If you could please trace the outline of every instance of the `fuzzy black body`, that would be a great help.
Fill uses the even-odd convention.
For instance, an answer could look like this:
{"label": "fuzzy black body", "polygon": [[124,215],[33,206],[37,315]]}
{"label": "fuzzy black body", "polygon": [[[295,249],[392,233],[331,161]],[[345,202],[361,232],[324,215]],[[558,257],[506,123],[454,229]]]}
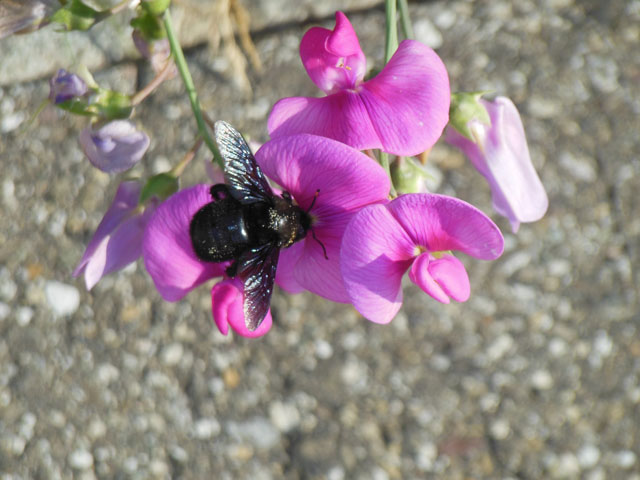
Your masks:
{"label": "fuzzy black body", "polygon": [[203,261],[214,262],[233,261],[227,272],[229,276],[237,276],[242,279],[244,288],[243,297],[245,323],[250,330],[255,330],[263,320],[269,308],[280,249],[288,247],[305,236],[311,225],[311,216],[294,203],[287,191],[281,196],[274,194],[242,136],[226,122],[216,122],[216,142],[225,161],[225,184],[214,185],[210,190],[212,201],[204,206],[193,216],[190,226],[190,234],[195,254]]}

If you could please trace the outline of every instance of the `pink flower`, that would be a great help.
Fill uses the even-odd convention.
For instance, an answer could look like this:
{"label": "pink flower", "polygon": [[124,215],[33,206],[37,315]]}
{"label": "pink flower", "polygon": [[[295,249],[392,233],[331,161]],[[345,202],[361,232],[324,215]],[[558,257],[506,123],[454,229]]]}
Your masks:
{"label": "pink flower", "polygon": [[401,278],[409,269],[409,279],[441,303],[449,303],[451,297],[457,301],[466,301],[470,293],[468,276],[462,263],[452,255],[451,250],[460,251],[474,257],[487,260],[499,257],[503,250],[503,238],[498,228],[489,218],[476,208],[456,198],[433,194],[409,194],[398,197],[389,203],[370,206],[360,211],[349,224],[344,234],[341,252],[341,268],[345,286],[351,302],[362,315],[375,323],[387,323],[395,316],[402,304]]}
{"label": "pink flower", "polygon": [[271,138],[300,133],[308,133],[329,137],[358,149],[380,149],[392,154],[408,156],[415,155],[427,150],[437,141],[448,121],[450,90],[447,71],[441,60],[433,50],[417,41],[404,40],[389,62],[377,76],[365,82],[366,61],[353,28],[343,12],[336,12],[336,25],[333,31],[318,27],[311,28],[303,37],[300,48],[301,59],[311,79],[328,95],[321,98],[293,97],[283,99],[276,103],[267,122]]}
{"label": "pink flower", "polygon": [[242,336],[250,338],[258,337],[267,333],[270,329],[272,325],[272,318],[270,310],[267,312],[266,316],[260,325],[256,329],[252,331],[247,328],[244,317],[243,308],[243,286],[241,281],[237,278],[229,278],[227,277],[213,286],[211,294],[212,302],[212,312],[214,320],[218,328],[223,335],[228,335],[229,325],[235,331]]}
{"label": "pink flower", "polygon": [[[280,252],[276,281],[288,291],[300,291],[306,289],[333,300],[347,302],[348,298],[340,275],[339,250],[343,232],[350,218],[363,206],[385,200],[389,190],[389,180],[381,167],[364,154],[336,141],[311,135],[296,135],[267,142],[256,154],[256,158],[263,171],[289,193],[301,207],[308,210],[313,220],[312,229],[303,240]],[[206,280],[223,275],[230,262],[211,263],[200,260],[194,252],[190,236],[190,223],[195,213],[203,206],[212,201],[209,185],[197,185],[174,194],[159,206],[146,228],[143,243],[143,256],[146,267],[163,299],[175,301]],[[248,336],[242,312],[239,281],[227,278],[212,288],[213,317],[223,334],[228,330],[228,325],[241,335]],[[272,325],[266,319],[251,335],[263,335]],[[326,250],[327,261],[322,244]]]}
{"label": "pink flower", "polygon": [[298,292],[304,289],[336,302],[349,302],[343,283],[339,264],[341,240],[346,226],[355,213],[366,205],[386,201],[390,187],[390,182],[383,169],[369,157],[346,145],[324,137],[303,134],[275,139],[267,142],[255,155],[264,173],[289,193],[302,208],[308,210],[313,220],[312,232],[308,232],[305,238],[286,249],[281,250],[276,279],[277,283],[287,291]]}
{"label": "pink flower", "polygon": [[120,184],[112,203],[88,245],[82,258],[73,273],[74,278],[84,272],[86,288],[90,290],[104,275],[123,268],[134,261],[141,255],[143,234],[145,227],[155,208],[156,203],[152,201],[144,210],[138,207],[138,203],[141,187],[137,181],[125,181]]}
{"label": "pink flower", "polygon": [[480,99],[490,116],[491,124],[487,125],[478,120],[472,120],[467,124],[474,140],[468,139],[451,127],[447,129],[446,141],[462,150],[476,168],[488,181],[492,191],[493,208],[501,215],[509,219],[513,232],[517,232],[521,222],[531,222],[539,220],[545,213],[548,207],[548,199],[544,188],[532,164],[521,119],[516,107],[508,98],[498,97],[492,102]]}
{"label": "pink flower", "polygon": [[89,126],[80,132],[79,141],[84,153],[95,167],[107,173],[119,173],[127,170],[134,166],[142,157],[150,144],[150,139],[144,132],[138,131],[131,122],[124,120],[114,120],[96,130]]}

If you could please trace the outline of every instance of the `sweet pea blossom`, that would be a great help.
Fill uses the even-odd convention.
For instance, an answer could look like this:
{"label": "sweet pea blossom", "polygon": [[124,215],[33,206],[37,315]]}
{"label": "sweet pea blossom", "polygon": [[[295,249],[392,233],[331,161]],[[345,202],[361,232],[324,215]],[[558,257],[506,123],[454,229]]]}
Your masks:
{"label": "sweet pea blossom", "polygon": [[382,167],[362,153],[342,143],[324,137],[302,134],[272,140],[264,144],[256,154],[256,158],[264,173],[290,194],[300,207],[308,211],[312,218],[312,229],[304,239],[281,251],[277,270],[276,281],[285,290],[294,293],[304,289],[335,302],[348,302],[349,298],[344,287],[340,270],[340,245],[344,231],[350,219],[364,206],[386,201],[391,184]]}
{"label": "sweet pea blossom", "polygon": [[135,181],[125,181],[120,184],[112,203],[98,227],[73,273],[74,278],[84,273],[86,287],[89,291],[102,277],[112,272],[123,268],[134,261],[141,255],[143,234],[146,225],[156,206],[157,202],[152,199],[145,208],[140,208],[138,204],[141,188],[140,182]]}
{"label": "sweet pea blossom", "polygon": [[514,234],[518,230],[520,223],[537,221],[544,215],[548,207],[548,198],[544,188],[532,164],[521,119],[516,107],[508,98],[498,97],[492,102],[480,98],[479,102],[487,109],[491,123],[485,124],[478,120],[470,120],[467,125],[474,140],[467,138],[450,126],[447,130],[445,140],[458,148],[467,156],[474,166],[488,180],[492,193],[493,208],[501,215],[509,219]]}
{"label": "sweet pea blossom", "polygon": [[142,157],[150,144],[150,139],[145,133],[138,130],[131,122],[124,120],[116,120],[110,122],[95,131],[91,126],[81,131],[79,141],[84,153],[95,167],[107,173],[119,173],[127,170],[134,166]]}
{"label": "sweet pea blossom", "polygon": [[276,103],[269,117],[268,128],[271,138],[300,133],[309,133],[329,137],[358,149],[380,149],[389,153],[406,156],[416,155],[429,149],[441,135],[448,121],[450,94],[448,74],[442,61],[432,49],[417,41],[404,40],[382,71],[372,79],[365,82],[366,60],[352,25],[342,12],[336,12],[336,23],[334,31],[319,27],[312,28],[304,35],[300,47],[301,59],[311,79],[327,96],[319,98],[293,97],[283,99]]}
{"label": "sweet pea blossom", "polygon": [[[342,234],[350,218],[363,206],[385,200],[389,191],[389,180],[381,167],[364,154],[345,145],[327,138],[310,135],[297,135],[267,142],[256,154],[256,158],[264,173],[281,186],[312,218],[312,229],[303,240],[280,252],[276,281],[288,291],[300,291],[306,289],[332,300],[346,302],[348,298],[340,274],[339,251]],[[159,206],[146,228],[143,243],[143,255],[145,266],[162,297],[170,302],[178,300],[204,281],[224,275],[231,262],[213,263],[200,260],[194,252],[190,235],[190,223],[195,213],[212,200],[209,185],[197,185],[174,194]],[[270,313],[255,332],[249,332],[244,323],[240,280],[225,278],[212,288],[212,310],[215,321],[222,333],[226,333],[229,326],[243,336],[263,335],[271,326]]]}
{"label": "sweet pea blossom", "polygon": [[72,99],[76,97],[80,97],[86,94],[88,90],[86,83],[77,75],[69,72],[63,69],[59,69],[49,82],[50,88],[49,100],[55,104],[59,104]]}
{"label": "sweet pea blossom", "polygon": [[450,251],[460,251],[475,258],[490,260],[499,257],[503,250],[503,238],[497,226],[481,211],[459,199],[438,194],[408,194],[398,197],[389,203],[369,206],[360,211],[351,221],[345,231],[341,252],[341,268],[345,286],[351,302],[362,315],[375,323],[389,323],[400,309],[403,299],[401,285],[402,278],[408,270],[410,280],[435,299],[443,303],[450,303],[450,298],[462,302],[468,299],[470,292],[469,280],[464,266]]}

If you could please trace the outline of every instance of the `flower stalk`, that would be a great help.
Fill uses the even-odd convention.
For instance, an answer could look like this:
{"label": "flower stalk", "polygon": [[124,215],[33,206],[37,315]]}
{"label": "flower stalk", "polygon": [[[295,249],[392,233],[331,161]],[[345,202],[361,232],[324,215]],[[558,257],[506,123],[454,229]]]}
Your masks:
{"label": "flower stalk", "polygon": [[397,21],[396,6],[396,0],[386,0],[385,5],[386,19],[385,42],[385,64],[389,61],[398,47]]}

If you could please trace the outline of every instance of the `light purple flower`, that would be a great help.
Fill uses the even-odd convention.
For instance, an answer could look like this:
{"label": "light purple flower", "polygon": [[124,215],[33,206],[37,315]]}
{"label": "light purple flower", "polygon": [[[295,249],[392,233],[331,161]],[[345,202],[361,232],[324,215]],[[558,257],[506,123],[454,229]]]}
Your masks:
{"label": "light purple flower", "polygon": [[333,31],[318,27],[311,28],[303,37],[300,48],[301,59],[310,77],[328,96],[320,98],[294,97],[283,99],[276,103],[269,117],[268,127],[271,138],[300,133],[308,133],[329,137],[359,149],[380,149],[392,154],[410,156],[426,151],[437,141],[448,121],[450,90],[446,68],[436,53],[425,45],[413,40],[404,40],[386,66],[372,79],[365,81],[366,61],[353,28],[343,12],[336,12],[336,25]]}
{"label": "light purple flower", "polygon": [[86,94],[88,90],[86,83],[78,76],[63,69],[59,69],[49,82],[50,88],[49,100],[55,104],[58,104],[72,99],[76,97],[80,97]]}
{"label": "light purple flower", "polygon": [[467,156],[474,166],[486,179],[491,187],[493,207],[501,215],[509,219],[513,232],[517,232],[521,222],[531,222],[539,220],[545,213],[548,207],[548,198],[544,188],[532,164],[521,119],[516,107],[508,98],[498,97],[492,102],[480,99],[490,116],[491,124],[487,125],[478,120],[472,120],[467,124],[473,137],[473,141],[462,135],[453,128],[449,127],[446,133],[446,141],[460,149]]}
{"label": "light purple flower", "polygon": [[211,294],[212,302],[212,312],[214,320],[218,328],[223,335],[228,335],[229,326],[240,335],[244,337],[253,338],[265,335],[270,329],[272,325],[272,317],[269,309],[264,319],[260,325],[253,331],[248,329],[245,323],[243,308],[243,285],[240,279],[224,277],[224,279],[213,286]]}
{"label": "light purple flower", "polygon": [[398,197],[389,203],[369,206],[360,211],[349,224],[344,234],[341,252],[341,268],[345,286],[351,302],[362,315],[375,323],[387,323],[395,316],[402,304],[401,279],[409,269],[409,278],[427,293],[440,302],[449,303],[451,297],[457,301],[466,301],[470,293],[469,281],[463,264],[452,255],[451,251],[460,251],[476,258],[488,260],[497,258],[503,252],[503,238],[497,226],[483,213],[474,207],[456,198],[433,194],[409,194]]}
{"label": "light purple flower", "polygon": [[120,269],[133,262],[141,255],[143,234],[145,227],[155,208],[157,202],[151,201],[144,210],[138,207],[138,200],[140,195],[141,187],[137,181],[125,181],[120,184],[112,203],[102,220],[87,247],[82,258],[73,273],[74,278],[83,273],[87,289],[91,289],[103,276]]}
{"label": "light purple flower", "polygon": [[[305,289],[336,302],[349,302],[340,273],[339,254],[343,233],[349,221],[358,210],[367,205],[386,201],[391,183],[383,169],[369,157],[346,145],[324,137],[302,134],[278,138],[265,143],[255,156],[265,174],[292,196],[300,207],[308,211],[312,218],[312,231],[308,232],[305,238],[286,249],[281,250],[276,278],[276,282],[287,291],[298,292]],[[326,259],[322,244],[326,250]]]}
{"label": "light purple flower", "polygon": [[137,130],[131,122],[124,120],[114,120],[96,130],[89,126],[80,132],[79,141],[84,153],[95,167],[107,173],[119,173],[127,170],[134,166],[142,157],[148,148],[150,141],[149,137],[143,132]]}

